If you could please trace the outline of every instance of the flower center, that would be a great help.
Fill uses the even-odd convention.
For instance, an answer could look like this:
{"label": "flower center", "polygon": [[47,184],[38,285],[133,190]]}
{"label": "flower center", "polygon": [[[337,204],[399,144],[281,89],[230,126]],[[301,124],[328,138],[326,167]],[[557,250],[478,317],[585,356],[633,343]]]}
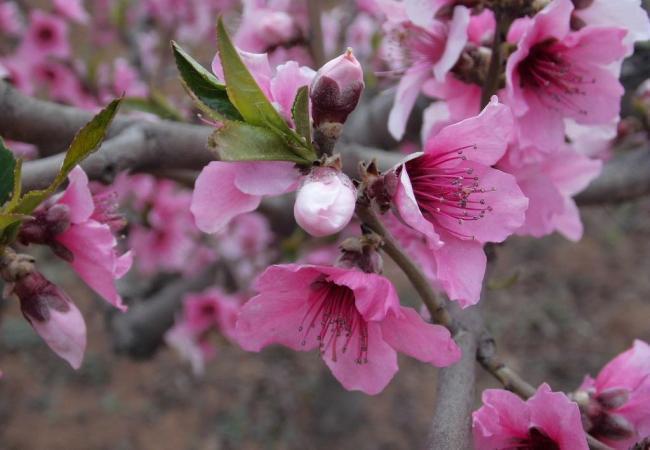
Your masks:
{"label": "flower center", "polygon": [[391,29],[387,32],[386,59],[389,64],[394,68],[394,72],[398,74],[405,71],[414,64],[427,62],[432,65],[436,63],[444,51],[444,47],[445,43],[444,38],[446,36],[445,32],[435,32],[443,26],[437,24],[432,31],[427,30],[409,22],[406,22]]}
{"label": "flower center", "polygon": [[405,166],[411,182],[417,203],[425,218],[443,228],[455,236],[462,239],[473,239],[474,237],[448,228],[437,219],[451,218],[461,225],[466,221],[476,221],[484,217],[487,212],[491,212],[492,208],[487,202],[483,195],[496,189],[482,187],[480,177],[474,174],[474,169],[470,167],[463,167],[462,162],[467,159],[463,152],[469,149],[476,149],[476,145],[471,145],[454,149],[445,153],[434,155],[424,155],[407,162]]}
{"label": "flower center", "polygon": [[356,351],[356,364],[363,364],[368,362],[368,330],[367,323],[356,308],[353,290],[345,286],[340,286],[324,279],[319,279],[312,283],[310,295],[308,299],[309,307],[298,330],[302,335],[302,345],[306,345],[307,341],[320,326],[320,330],[315,338],[318,342],[321,355],[329,354],[333,361],[337,361],[339,353],[344,354],[349,350]]}
{"label": "flower center", "polygon": [[596,79],[589,77],[585,77],[586,72],[565,59],[558,50],[554,38],[534,45],[531,49],[528,57],[519,65],[520,85],[522,89],[529,89],[535,92],[543,105],[550,109],[557,110],[571,110],[585,116],[588,112],[581,108],[575,101],[576,96],[587,96],[583,86],[596,83]]}
{"label": "flower center", "polygon": [[528,436],[524,438],[518,438],[514,439],[511,446],[504,448],[504,450],[560,450],[560,446],[542,430],[536,427],[530,427]]}

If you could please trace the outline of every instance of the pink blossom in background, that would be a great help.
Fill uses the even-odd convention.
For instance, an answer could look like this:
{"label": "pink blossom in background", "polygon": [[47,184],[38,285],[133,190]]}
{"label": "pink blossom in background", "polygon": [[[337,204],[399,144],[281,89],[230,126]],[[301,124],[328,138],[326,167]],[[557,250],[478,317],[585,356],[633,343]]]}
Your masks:
{"label": "pink blossom in background", "polygon": [[626,53],[626,48],[622,41],[628,31],[621,28],[586,27],[578,31],[571,31],[570,22],[573,6],[571,0],[555,0],[531,19],[521,19],[513,25],[509,33],[508,41],[517,45],[517,50],[507,60],[505,102],[511,107],[518,123],[519,142],[522,147],[533,146],[548,153],[557,150],[564,141],[564,118],[570,118],[579,123],[593,125],[608,123],[618,117],[623,89],[616,76],[608,69],[608,65],[622,61]]}
{"label": "pink blossom in background", "polygon": [[28,322],[54,352],[69,363],[75,370],[81,366],[86,346],[86,327],[85,322],[79,310],[65,292],[46,279],[39,272],[33,272],[17,281],[9,290],[20,299],[21,311]]}
{"label": "pink blossom in background", "polygon": [[175,324],[165,335],[166,342],[191,364],[194,374],[201,376],[205,370],[205,364],[216,356],[216,348],[210,338],[211,333],[217,333],[235,343],[235,325],[240,305],[238,300],[221,292],[220,290],[215,288],[201,293],[189,294],[183,299],[183,311],[176,320]]}
{"label": "pink blossom in background", "polygon": [[[299,87],[310,85],[316,73],[313,69],[300,65],[294,61],[289,61],[272,69],[267,54],[261,54],[245,52],[240,50],[240,55],[263,92],[288,122],[292,124],[292,114],[291,110]],[[219,80],[224,81],[225,79],[220,59],[217,52],[212,63],[212,70]]]}
{"label": "pink blossom in background", "polygon": [[504,155],[512,130],[512,119],[509,108],[493,99],[480,115],[446,127],[427,141],[423,153],[414,154],[396,169],[399,182],[394,200],[399,216],[405,224],[423,235],[435,261],[436,277],[451,297],[460,301],[463,306],[476,303],[480,295],[480,287],[485,268],[482,244],[486,242],[502,242],[523,224],[528,202],[513,176],[491,167]]}
{"label": "pink blossom in background", "polygon": [[6,147],[10,149],[15,156],[21,158],[25,160],[30,160],[36,158],[38,155],[38,149],[35,145],[26,143],[12,141],[6,140],[5,143]]}
{"label": "pink blossom in background", "polygon": [[65,58],[70,56],[70,47],[68,39],[68,25],[62,18],[52,15],[38,9],[30,10],[28,27],[18,52],[29,57],[30,60],[47,56]]}
{"label": "pink blossom in background", "polygon": [[650,436],[650,346],[645,342],[636,340],[631,348],[616,357],[603,368],[595,379],[586,376],[575,397],[580,403],[584,402],[583,420],[589,433],[616,449],[626,450],[636,442]]}
{"label": "pink blossom in background", "polygon": [[129,202],[141,217],[139,221],[133,221],[130,227],[128,240],[129,246],[137,255],[135,262],[138,271],[147,277],[158,271],[190,273],[197,268],[215,259],[215,254],[198,242],[199,231],[194,224],[193,218],[190,212],[191,194],[189,190],[179,188],[176,183],[169,180],[160,180],[148,175],[124,175],[117,181],[117,188],[122,201]]}
{"label": "pink blossom in background", "polygon": [[84,25],[88,24],[90,18],[83,4],[83,0],[53,0],[53,3],[57,12],[67,18]]}
{"label": "pink blossom in background", "polygon": [[12,1],[5,1],[0,4],[0,34],[13,35],[15,36],[21,33],[24,25],[20,17],[20,13],[17,4]]}
{"label": "pink blossom in background", "polygon": [[138,72],[129,63],[125,58],[116,58],[113,62],[111,69],[104,65],[100,74],[100,83],[104,85],[106,92],[102,93],[103,100],[107,102],[111,99],[123,95],[130,97],[147,97],[149,93],[148,86],[142,81]]}
{"label": "pink blossom in background", "polygon": [[[575,241],[581,240],[583,229],[580,214],[573,197],[587,187],[601,172],[602,164],[601,160],[594,160],[573,150],[569,146],[565,145],[557,151],[533,162],[516,165],[510,164],[506,156],[498,166],[501,170],[514,175],[525,196],[529,198],[529,206],[527,210],[525,223],[517,230],[517,234],[539,237],[558,231],[568,239]],[[521,149],[511,147],[509,151],[521,152]]]}
{"label": "pink blossom in background", "polygon": [[[308,35],[308,18],[306,5],[305,1],[274,1],[244,0],[241,24],[234,36],[234,42],[240,48],[248,52],[263,53],[268,53],[270,58],[276,65],[289,60],[294,60],[307,65],[312,63],[312,58],[306,50],[306,39]],[[288,58],[287,49],[294,57]],[[304,51],[296,51],[300,48]]]}
{"label": "pink blossom in background", "polygon": [[562,393],[552,392],[548,384],[542,384],[531,398],[525,401],[513,393],[499,389],[488,389],[483,392],[482,398],[483,406],[473,413],[473,426],[474,444],[476,450],[512,449],[522,448],[556,450],[587,450],[588,446],[581,422],[579,407]]}
{"label": "pink blossom in background", "polygon": [[384,24],[386,58],[395,72],[403,72],[395,96],[395,102],[390,114],[388,126],[391,133],[396,139],[401,139],[404,133],[407,120],[424,83],[431,78],[442,81],[457,61],[467,41],[467,29],[470,18],[469,10],[462,6],[457,6],[450,21],[434,20],[433,11],[426,2],[406,1],[404,3],[392,2],[381,2],[388,21]]}
{"label": "pink blossom in background", "polygon": [[92,217],[97,209],[88,185],[88,178],[83,170],[78,165],[69,175],[69,184],[65,191],[56,199],[55,203],[69,207],[70,227],[56,236],[56,240],[70,252],[72,259],[70,264],[80,277],[98,294],[114,306],[124,311],[126,307],[115,287],[115,281],[125,275],[132,265],[132,255],[130,251],[118,256],[117,247],[117,241],[109,225],[96,221]]}
{"label": "pink blossom in background", "polygon": [[259,351],[270,344],[281,344],[298,351],[308,351],[318,348],[327,366],[347,390],[358,390],[371,395],[382,391],[398,370],[396,352],[399,351],[422,361],[441,367],[455,363],[460,357],[460,350],[445,327],[425,323],[415,310],[400,306],[395,289],[388,279],[376,274],[365,273],[357,270],[325,266],[287,264],[270,266],[256,282],[256,289],[259,293],[242,307],[236,328],[239,344],[248,351]]}

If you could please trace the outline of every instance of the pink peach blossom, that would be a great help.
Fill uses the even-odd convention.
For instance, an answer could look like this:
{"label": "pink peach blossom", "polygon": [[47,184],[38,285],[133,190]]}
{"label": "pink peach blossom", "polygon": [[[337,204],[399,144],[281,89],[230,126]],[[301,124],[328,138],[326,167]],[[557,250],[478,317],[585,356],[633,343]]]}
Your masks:
{"label": "pink peach blossom", "polygon": [[519,140],[522,147],[535,146],[546,152],[555,151],[564,142],[564,118],[571,118],[579,123],[592,125],[610,122],[618,116],[623,89],[616,77],[606,66],[622,61],[627,51],[622,41],[628,31],[620,28],[586,27],[574,32],[569,28],[573,6],[570,0],[555,0],[531,19],[521,19],[511,27],[508,41],[517,44],[517,49],[507,60],[505,102],[511,106],[518,123]]}
{"label": "pink peach blossom", "polygon": [[542,384],[531,398],[525,401],[512,393],[501,389],[486,389],[482,396],[483,406],[473,413],[473,427],[475,450],[486,450],[520,448],[566,450],[587,450],[588,446],[580,418],[580,412],[577,405],[561,393],[553,392],[547,384]]}
{"label": "pink peach blossom", "polygon": [[70,364],[75,370],[81,366],[86,345],[86,326],[83,318],[79,310],[65,292],[46,279],[39,272],[33,272],[14,283],[11,290],[20,300],[21,310],[25,318],[51,349],[59,356]]}
{"label": "pink peach blossom", "polygon": [[431,78],[442,81],[455,64],[467,42],[467,29],[470,18],[469,10],[462,6],[455,7],[450,21],[434,20],[435,5],[425,2],[407,1],[402,3],[396,2],[381,2],[388,20],[384,25],[386,59],[391,63],[394,70],[403,72],[395,96],[395,101],[389,117],[389,130],[395,139],[401,139],[404,133],[407,120],[424,83]]}
{"label": "pink peach blossom", "polygon": [[66,22],[59,17],[49,14],[37,9],[30,10],[28,27],[19,52],[25,55],[30,55],[30,60],[47,56],[51,56],[65,58],[70,55],[70,47],[68,39],[68,26]]}
{"label": "pink peach blossom", "polygon": [[195,374],[201,376],[204,372],[206,363],[216,356],[216,348],[209,338],[211,333],[215,332],[234,342],[235,336],[235,327],[238,311],[240,306],[238,300],[223,293],[217,288],[200,293],[186,295],[183,301],[183,310],[177,319],[175,324],[165,335],[165,341],[185,359],[189,361]]}
{"label": "pink peach blossom", "polygon": [[502,242],[523,224],[528,201],[513,176],[491,167],[504,155],[512,130],[512,119],[509,109],[494,99],[480,115],[446,127],[427,141],[424,152],[411,155],[396,171],[399,181],[394,200],[399,216],[405,224],[421,234],[435,261],[437,278],[450,295],[466,306],[478,301],[481,281],[485,270],[482,244],[486,242]]}
{"label": "pink peach blossom", "polygon": [[260,292],[242,307],[236,328],[239,344],[248,351],[258,351],[271,344],[281,344],[298,351],[307,351],[318,348],[327,366],[347,390],[359,390],[371,395],[381,392],[398,370],[396,350],[423,361],[438,366],[447,366],[456,362],[460,357],[460,350],[444,327],[425,323],[415,310],[400,306],[394,287],[385,277],[352,269],[322,266],[287,264],[271,266],[257,279],[256,288]]}
{"label": "pink peach blossom", "polygon": [[584,403],[583,418],[588,432],[616,449],[626,450],[636,442],[650,435],[650,346],[645,342],[636,340],[631,348],[616,357],[603,368],[594,380],[587,375],[576,396],[577,402]]}
{"label": "pink peach blossom", "polygon": [[[573,197],[587,187],[601,172],[602,161],[594,160],[575,151],[565,145],[562,149],[545,156],[540,152],[534,152],[536,156],[542,155],[542,157],[527,163],[514,164],[508,163],[508,158],[504,158],[498,165],[500,169],[515,176],[519,185],[529,201],[525,222],[515,233],[540,237],[558,231],[568,239],[575,241],[581,240],[583,228],[579,212]],[[509,151],[523,152],[522,150],[510,148]]]}
{"label": "pink peach blossom", "polygon": [[132,265],[132,255],[130,251],[118,256],[116,248],[117,242],[108,224],[99,222],[91,217],[95,214],[96,206],[88,184],[88,178],[83,170],[78,166],[69,175],[69,186],[56,200],[56,204],[65,206],[69,209],[70,227],[56,236],[56,240],[70,252],[72,258],[70,264],[80,277],[96,292],[110,303],[119,309],[126,310],[126,306],[123,302],[115,287],[115,280],[123,277]]}

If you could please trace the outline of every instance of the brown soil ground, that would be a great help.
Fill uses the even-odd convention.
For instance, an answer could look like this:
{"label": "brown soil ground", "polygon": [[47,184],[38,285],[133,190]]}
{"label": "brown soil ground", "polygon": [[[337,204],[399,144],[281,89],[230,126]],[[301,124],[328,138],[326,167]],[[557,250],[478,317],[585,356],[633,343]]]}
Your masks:
{"label": "brown soil ground", "polygon": [[[342,390],[315,354],[297,354],[275,347],[256,355],[225,344],[203,379],[195,379],[172,351],[163,348],[151,361],[135,362],[113,355],[105,330],[103,313],[86,289],[70,283],[65,288],[78,299],[89,325],[88,353],[83,368],[75,373],[46,349],[20,317],[15,304],[5,307],[0,333],[0,366],[5,374],[0,383],[0,448],[8,450],[255,449],[411,449],[421,447],[433,409],[436,369],[406,358],[400,358],[401,370],[383,394],[373,397]],[[498,249],[483,303],[503,356],[531,382],[548,381],[554,388],[568,390],[577,387],[585,373],[595,374],[601,365],[630,345],[634,337],[650,341],[650,200],[620,206],[584,210],[586,237],[576,245],[556,236],[538,240],[517,237]],[[481,372],[481,388],[497,386],[489,376]],[[508,287],[502,286],[516,277],[516,282]],[[413,300],[408,291],[402,298]]]}

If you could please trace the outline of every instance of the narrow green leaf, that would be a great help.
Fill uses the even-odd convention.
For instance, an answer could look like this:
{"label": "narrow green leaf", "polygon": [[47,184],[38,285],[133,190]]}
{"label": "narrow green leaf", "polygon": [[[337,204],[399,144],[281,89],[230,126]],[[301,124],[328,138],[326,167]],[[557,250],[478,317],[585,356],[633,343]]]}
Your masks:
{"label": "narrow green leaf", "polygon": [[290,161],[300,164],[307,164],[311,162],[295,154],[283,138],[267,128],[255,126],[243,122],[229,121],[220,128],[214,132],[209,141],[209,148],[217,154],[222,161]]}
{"label": "narrow green leaf", "polygon": [[298,89],[292,108],[292,115],[296,130],[299,135],[305,138],[306,143],[311,147],[311,131],[312,127],[310,119],[309,104],[309,90],[308,86],[303,86]]}
{"label": "narrow green leaf", "polygon": [[177,68],[181,76],[181,79],[185,88],[199,105],[203,105],[208,108],[211,112],[216,113],[216,118],[223,119],[241,120],[241,116],[235,107],[231,102],[226,91],[226,86],[181,48],[175,41],[171,42]]}
{"label": "narrow green leaf", "polygon": [[258,126],[264,126],[268,123],[283,133],[290,134],[291,130],[281,116],[267,98],[242,60],[230,37],[226,31],[223,22],[220,17],[217,27],[217,34],[219,55],[223,68],[228,96],[247,123]]}
{"label": "narrow green leaf", "polygon": [[4,205],[9,199],[11,197],[14,185],[14,173],[16,165],[16,160],[12,152],[5,146],[4,142],[0,137],[0,206]]}
{"label": "narrow green leaf", "polygon": [[41,203],[55,192],[58,187],[64,182],[71,170],[93,152],[97,150],[102,142],[111,123],[116,114],[122,99],[116,99],[100,112],[76,134],[66,153],[62,166],[54,180],[47,189],[40,190],[36,190],[26,193],[15,206],[9,212],[24,214],[30,214]]}
{"label": "narrow green leaf", "polygon": [[1,210],[12,211],[18,203],[20,201],[22,184],[21,185],[22,175],[22,159],[18,159],[15,166],[14,171],[14,175],[13,192],[11,198],[5,205]]}

